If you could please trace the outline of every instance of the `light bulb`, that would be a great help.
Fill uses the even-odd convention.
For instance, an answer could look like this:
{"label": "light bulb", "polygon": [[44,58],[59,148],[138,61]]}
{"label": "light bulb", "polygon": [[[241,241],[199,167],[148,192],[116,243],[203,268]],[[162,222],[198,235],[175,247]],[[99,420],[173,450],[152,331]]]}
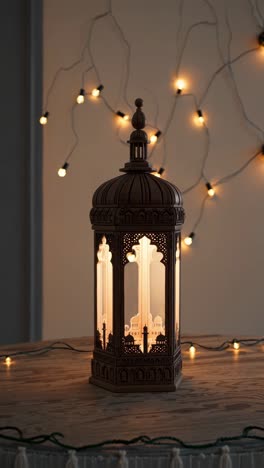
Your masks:
{"label": "light bulb", "polygon": [[98,97],[103,89],[104,89],[104,86],[103,85],[99,85],[98,87],[93,89],[91,94],[95,97]]}
{"label": "light bulb", "polygon": [[204,119],[202,111],[199,109],[197,110],[198,120],[200,123],[204,123]]}
{"label": "light bulb", "polygon": [[124,114],[122,111],[118,111],[117,110],[116,115],[122,118],[122,120],[128,121],[129,120],[129,116],[128,114]]}
{"label": "light bulb", "polygon": [[186,86],[186,84],[184,80],[182,79],[178,79],[175,84],[176,86],[177,92],[179,95]]}
{"label": "light bulb", "polygon": [[158,171],[154,171],[152,174],[155,176],[159,178],[161,177],[165,170],[163,167],[160,167]]}
{"label": "light bulb", "polygon": [[150,138],[150,143],[154,144],[154,142],[155,144],[162,133],[159,129],[156,133],[151,135]]}
{"label": "light bulb", "polygon": [[194,236],[195,235],[194,232],[192,232],[184,239],[184,243],[188,246],[192,245]]}
{"label": "light bulb", "polygon": [[9,367],[10,366],[12,361],[11,357],[7,356],[5,359],[5,364]]}
{"label": "light bulb", "polygon": [[76,99],[76,101],[79,105],[80,104],[84,103],[85,97],[84,99],[85,94],[85,90],[81,88],[79,94]]}
{"label": "light bulb", "polygon": [[233,341],[233,347],[236,351],[237,350],[240,348],[240,344],[235,338]]}
{"label": "light bulb", "polygon": [[150,141],[152,144],[156,143],[158,139],[156,135],[154,134],[150,136]]}
{"label": "light bulb", "polygon": [[60,177],[65,177],[67,172],[67,170],[69,166],[70,165],[66,162],[58,171],[59,178]]}
{"label": "light bulb", "polygon": [[208,194],[210,197],[214,197],[215,193],[215,191],[209,182],[205,184],[207,185],[206,186]]}
{"label": "light bulb", "polygon": [[136,256],[133,250],[132,252],[128,252],[126,256],[127,260],[131,263],[135,262],[136,260]]}
{"label": "light bulb", "polygon": [[46,112],[40,117],[39,121],[41,125],[46,125],[48,121],[49,113],[50,112]]}
{"label": "light bulb", "polygon": [[196,350],[195,346],[192,344],[191,343],[189,350],[190,355],[193,357],[194,357]]}

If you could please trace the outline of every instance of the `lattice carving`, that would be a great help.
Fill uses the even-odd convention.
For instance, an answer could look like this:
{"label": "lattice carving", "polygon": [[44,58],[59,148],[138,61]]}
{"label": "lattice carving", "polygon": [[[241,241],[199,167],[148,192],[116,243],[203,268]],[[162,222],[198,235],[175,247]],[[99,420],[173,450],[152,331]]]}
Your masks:
{"label": "lattice carving", "polygon": [[123,256],[122,260],[124,265],[128,263],[127,257],[127,253],[130,252],[133,246],[138,244],[140,239],[145,236],[150,240],[151,244],[156,245],[158,251],[162,253],[163,255],[161,262],[166,265],[167,261],[168,239],[168,235],[165,233],[150,232],[152,233],[128,233],[124,234],[123,239]]}

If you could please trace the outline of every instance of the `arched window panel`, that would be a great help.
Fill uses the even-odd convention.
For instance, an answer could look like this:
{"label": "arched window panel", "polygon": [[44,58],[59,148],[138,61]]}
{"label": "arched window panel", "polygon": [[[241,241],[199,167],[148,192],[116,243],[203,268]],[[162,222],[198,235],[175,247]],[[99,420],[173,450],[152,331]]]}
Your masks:
{"label": "arched window panel", "polygon": [[131,251],[127,253],[127,258],[128,262],[125,267],[125,341],[129,342],[131,346],[134,345],[142,352],[152,351],[157,343],[157,339],[163,343],[165,342],[165,265],[161,262],[163,258],[163,254],[158,252],[156,244],[151,244],[151,240],[146,236],[142,236],[139,240],[137,244],[132,247]]}
{"label": "arched window panel", "polygon": [[97,324],[98,343],[102,349],[106,349],[113,333],[113,266],[111,261],[112,255],[109,245],[105,236],[103,236],[97,252]]}
{"label": "arched window panel", "polygon": [[180,253],[180,235],[177,236],[176,250],[176,254],[175,275],[175,329],[176,345],[178,345],[180,340],[180,264],[181,260]]}

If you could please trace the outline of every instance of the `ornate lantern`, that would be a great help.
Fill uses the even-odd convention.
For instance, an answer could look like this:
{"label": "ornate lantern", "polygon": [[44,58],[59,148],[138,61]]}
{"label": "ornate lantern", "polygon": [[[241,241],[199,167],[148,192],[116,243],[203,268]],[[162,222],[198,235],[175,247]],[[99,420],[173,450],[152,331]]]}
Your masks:
{"label": "ornate lantern", "polygon": [[180,319],[180,233],[184,218],[181,193],[174,185],[163,179],[156,177],[147,159],[147,134],[143,129],[145,125],[145,117],[141,109],[143,102],[140,98],[135,100],[137,109],[132,119],[132,124],[135,129],[130,136],[130,160],[121,171],[125,174],[105,182],[95,191],[90,216],[95,235],[95,345],[93,354],[91,383],[116,392],[155,391],[174,391],[181,378]]}

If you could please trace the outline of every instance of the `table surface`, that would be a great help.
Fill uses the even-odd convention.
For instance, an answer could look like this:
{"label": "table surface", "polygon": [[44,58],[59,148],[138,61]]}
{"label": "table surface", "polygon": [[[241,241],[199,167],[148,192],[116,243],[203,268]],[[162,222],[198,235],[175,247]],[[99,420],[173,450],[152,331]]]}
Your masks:
{"label": "table surface", "polygon": [[[91,353],[76,353],[69,351],[54,351],[38,356],[27,356],[15,358],[9,369],[2,360],[0,367],[0,426],[12,425],[21,428],[26,436],[30,436],[58,431],[65,435],[65,442],[76,445],[83,445],[102,441],[111,438],[129,439],[142,434],[152,437],[166,435],[173,435],[187,442],[200,442],[211,441],[220,436],[238,435],[246,425],[263,425],[264,411],[264,358],[264,344],[253,347],[243,348],[238,351],[230,349],[221,352],[197,350],[194,360],[190,358],[187,346],[183,350],[183,379],[180,387],[176,392],[162,393],[115,394],[89,384]],[[219,336],[200,336],[191,338],[201,343],[214,346],[222,342],[227,337]],[[51,342],[32,343],[0,348],[1,355],[7,350],[28,350]],[[72,345],[82,349],[92,349],[90,338],[65,340]]]}

